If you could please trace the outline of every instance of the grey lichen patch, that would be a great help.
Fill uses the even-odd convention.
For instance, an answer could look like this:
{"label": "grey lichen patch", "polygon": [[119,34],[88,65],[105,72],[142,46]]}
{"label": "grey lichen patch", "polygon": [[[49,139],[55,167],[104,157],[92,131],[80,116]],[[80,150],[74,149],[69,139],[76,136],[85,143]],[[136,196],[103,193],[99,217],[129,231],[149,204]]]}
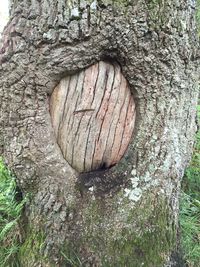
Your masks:
{"label": "grey lichen patch", "polygon": [[130,0],[97,0],[98,4],[102,4],[102,3],[106,5],[110,4],[115,5],[127,5],[132,4],[132,1]]}
{"label": "grey lichen patch", "polygon": [[160,182],[156,177],[152,175],[152,168],[154,171],[154,169],[151,165],[151,168],[149,168],[149,171],[146,171],[145,175],[137,175],[137,173],[136,168],[133,168],[131,172],[131,177],[129,178],[129,182],[125,189],[124,190],[124,197],[130,199],[128,200],[133,201],[135,202],[139,201],[144,193],[151,188],[153,189],[153,188],[157,187],[160,183]]}
{"label": "grey lichen patch", "polygon": [[130,188],[126,188],[124,189],[125,193],[125,197],[128,197],[129,200],[137,202],[138,201],[139,201],[142,196],[143,190],[139,187],[140,183],[140,179],[139,178],[135,176],[135,177],[130,178],[131,185]]}
{"label": "grey lichen patch", "polygon": [[125,189],[125,196],[129,198],[129,200],[135,201],[137,202],[142,196],[142,191],[139,187],[138,189],[135,185],[136,188],[133,187],[132,191],[131,189]]}
{"label": "grey lichen patch", "polygon": [[43,34],[43,40],[48,42],[51,43],[55,42],[57,38],[57,36],[56,32],[52,29],[49,30],[49,31]]}
{"label": "grey lichen patch", "polygon": [[71,0],[67,2],[67,9],[69,16],[69,20],[72,21],[74,20],[79,21],[86,18],[89,20],[88,15],[90,16],[92,12],[96,12],[98,7],[97,2],[96,0],[92,0],[88,1],[82,0],[76,1],[78,0]]}
{"label": "grey lichen patch", "polygon": [[80,18],[80,14],[79,9],[78,7],[75,7],[71,8],[71,14],[70,14],[72,19],[79,19]]}

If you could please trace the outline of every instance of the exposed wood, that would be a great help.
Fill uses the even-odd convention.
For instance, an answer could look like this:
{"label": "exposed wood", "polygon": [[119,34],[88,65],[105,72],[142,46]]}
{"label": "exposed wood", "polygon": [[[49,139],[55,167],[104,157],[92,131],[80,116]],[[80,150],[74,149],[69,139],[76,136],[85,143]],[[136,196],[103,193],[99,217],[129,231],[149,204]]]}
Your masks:
{"label": "exposed wood", "polygon": [[102,61],[78,73],[67,77],[61,80],[59,84],[53,92],[50,102],[50,111],[52,118],[52,122],[57,140],[60,147],[65,158],[73,168],[80,172],[86,172],[112,166],[118,162],[125,153],[133,132],[135,119],[135,106],[133,98],[130,91],[129,86],[121,71],[120,67],[117,63],[111,64]]}
{"label": "exposed wood", "polygon": [[[10,19],[2,35],[0,53],[0,153],[16,178],[17,185],[24,196],[31,196],[25,206],[23,222],[26,222],[26,231],[20,234],[25,237],[20,252],[20,267],[66,266],[70,264],[88,266],[154,266],[158,267],[179,265],[171,261],[176,242],[176,231],[178,224],[180,181],[193,149],[196,126],[196,107],[199,91],[199,50],[198,39],[195,34],[195,1],[187,0],[151,1],[71,0],[11,0]],[[105,114],[107,99],[111,98],[110,85],[120,83],[117,66],[108,66],[107,92],[105,89],[106,70],[97,65],[99,69],[95,87],[99,88],[98,96],[93,99],[84,94],[82,84],[85,79],[85,73],[93,72],[88,67],[104,58],[109,58],[119,63],[137,102],[137,126],[132,134],[127,127],[123,129],[105,122],[98,126],[102,130],[99,139],[105,132],[105,125],[109,125],[110,132],[116,129],[116,134],[112,135],[107,132],[107,141],[100,144],[95,143],[95,136],[88,135],[89,140],[81,138],[80,131],[87,135],[87,117],[91,117],[90,130],[91,134],[97,126],[91,120],[109,118],[109,114]],[[124,136],[119,152],[119,158],[124,152],[128,137],[132,135],[129,147],[121,160],[112,168],[101,171],[78,173],[68,163],[62,155],[66,153],[74,165],[79,163],[79,158],[85,152],[87,161],[81,163],[85,169],[91,168],[91,161],[97,148],[103,160],[111,158],[118,151],[113,147],[109,153],[104,153],[107,144],[114,144],[117,136]],[[49,96],[53,92],[62,99],[60,105],[52,106],[56,136],[52,126],[52,119],[49,112]],[[114,113],[120,108],[115,104],[116,98],[109,108],[109,112],[113,111],[113,123],[119,119]],[[128,125],[133,121],[129,115],[123,125]],[[118,99],[123,96],[122,92],[115,90],[115,94]],[[63,79],[63,74],[70,75],[74,73],[79,73],[76,77],[70,76]],[[82,105],[78,102],[72,106],[72,99],[82,100]],[[70,133],[65,140],[65,126]],[[60,81],[63,87],[54,89]],[[75,88],[71,91],[67,90],[69,84]],[[79,145],[87,147],[81,152]],[[127,115],[133,108],[129,105]],[[59,148],[58,143],[64,147],[63,151]],[[66,98],[70,104],[65,106]],[[76,145],[71,147],[72,140]],[[92,168],[97,162],[93,161]]]}

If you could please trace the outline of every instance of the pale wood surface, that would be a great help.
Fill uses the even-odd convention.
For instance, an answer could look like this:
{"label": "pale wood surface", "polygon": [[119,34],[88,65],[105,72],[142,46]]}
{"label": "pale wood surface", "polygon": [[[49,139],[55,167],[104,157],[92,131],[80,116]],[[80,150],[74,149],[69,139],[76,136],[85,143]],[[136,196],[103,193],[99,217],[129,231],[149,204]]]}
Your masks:
{"label": "pale wood surface", "polygon": [[50,111],[56,138],[64,157],[74,169],[80,172],[85,172],[113,166],[118,162],[124,154],[128,146],[133,132],[135,120],[135,104],[127,82],[122,73],[120,66],[116,63],[112,64],[102,61],[74,75],[63,78],[54,90],[50,100]]}

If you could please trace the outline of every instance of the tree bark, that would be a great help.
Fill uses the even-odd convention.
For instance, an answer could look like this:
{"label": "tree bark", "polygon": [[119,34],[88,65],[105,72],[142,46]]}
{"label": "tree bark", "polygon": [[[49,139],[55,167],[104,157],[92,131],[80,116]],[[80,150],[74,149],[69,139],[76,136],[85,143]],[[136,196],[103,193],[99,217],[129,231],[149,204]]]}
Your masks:
{"label": "tree bark", "polygon": [[[129,266],[133,267],[144,266],[150,267],[173,266],[170,257],[176,246],[176,234],[180,185],[184,170],[190,159],[194,141],[196,108],[198,93],[197,52],[198,46],[195,22],[195,2],[188,0],[170,0],[166,1],[140,0],[134,1],[122,0],[114,1],[104,0],[100,1],[32,0],[10,0],[10,19],[3,33],[0,57],[0,152],[16,176],[18,185],[24,195],[29,194],[29,200],[25,209],[26,223],[25,228],[26,234],[20,252],[21,266]],[[73,169],[63,155],[55,136],[50,113],[49,99],[58,83],[64,78],[77,73],[100,61],[118,63],[128,83],[136,106],[136,123],[132,137],[125,155],[113,168],[83,173]]]}

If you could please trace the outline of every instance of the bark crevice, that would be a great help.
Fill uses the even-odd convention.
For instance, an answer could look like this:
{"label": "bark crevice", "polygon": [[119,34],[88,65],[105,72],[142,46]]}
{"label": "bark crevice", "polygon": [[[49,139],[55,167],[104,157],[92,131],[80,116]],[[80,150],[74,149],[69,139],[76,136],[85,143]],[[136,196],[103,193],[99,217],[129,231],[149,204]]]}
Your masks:
{"label": "bark crevice", "polygon": [[[177,193],[180,189],[180,181],[192,151],[196,126],[196,106],[198,95],[198,74],[197,63],[198,42],[195,31],[194,7],[190,0],[175,0],[156,3],[139,0],[132,4],[127,1],[120,1],[112,5],[111,1],[102,1],[103,6],[86,1],[74,2],[71,8],[66,1],[53,1],[51,6],[48,1],[11,1],[11,18],[2,35],[0,57],[0,151],[9,166],[16,175],[18,185],[24,194],[34,191],[26,210],[30,225],[35,224],[36,230],[43,231],[45,251],[54,258],[54,262],[62,261],[59,248],[65,243],[73,241],[73,234],[76,233],[76,238],[81,237],[83,242],[76,245],[84,262],[83,256],[85,249],[91,265],[103,266],[104,250],[108,252],[106,260],[112,267],[115,253],[108,258],[112,242],[123,237],[128,238],[130,234],[127,229],[142,237],[141,222],[148,226],[149,232],[154,233],[156,226],[152,218],[160,209],[162,217],[160,230],[168,228],[171,233],[177,223],[178,205]],[[49,98],[55,88],[63,78],[82,71],[106,58],[117,61],[122,68],[122,72],[129,85],[136,104],[137,117],[133,135],[126,152],[118,164],[106,171],[87,173],[79,175],[65,160],[57,143],[52,125],[49,109]],[[173,248],[171,244],[167,249],[161,246],[157,263],[148,261],[147,266],[163,266]],[[102,236],[103,242],[95,236],[87,236],[90,229]],[[128,244],[134,249],[143,246],[139,237],[136,243]],[[115,238],[105,234],[111,232],[110,224],[116,226]],[[95,250],[95,240],[99,240],[99,251]],[[134,257],[142,253],[147,254],[141,247]],[[44,259],[40,259],[42,266],[49,266]],[[160,198],[164,199],[162,207],[158,205]],[[82,116],[76,108],[74,116]],[[136,219],[133,211],[141,212]],[[22,263],[28,267],[29,258]],[[108,143],[112,143],[114,139],[109,136]],[[116,263],[124,263],[123,258]],[[141,264],[138,257],[137,267]],[[106,229],[105,233],[102,229],[103,224]],[[96,98],[91,98],[92,104]],[[75,136],[79,133],[73,130]],[[121,238],[119,245],[123,246]],[[151,207],[147,206],[148,200]],[[74,125],[70,119],[70,124]]]}

